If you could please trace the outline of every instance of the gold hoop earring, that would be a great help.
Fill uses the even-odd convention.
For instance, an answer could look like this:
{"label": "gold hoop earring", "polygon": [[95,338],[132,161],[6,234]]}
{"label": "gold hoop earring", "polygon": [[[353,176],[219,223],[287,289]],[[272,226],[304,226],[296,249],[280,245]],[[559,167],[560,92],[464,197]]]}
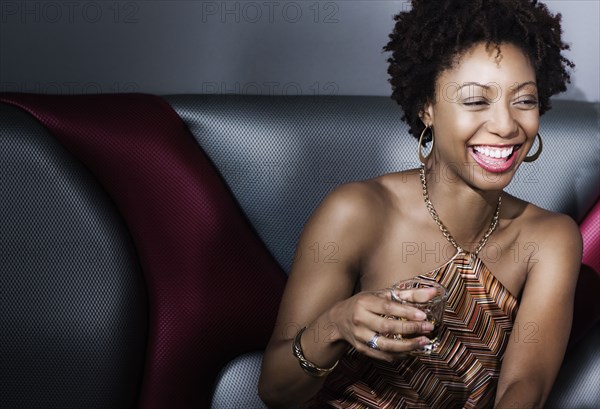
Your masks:
{"label": "gold hoop earring", "polygon": [[541,136],[538,132],[536,136],[538,139],[539,143],[537,151],[532,155],[531,156],[527,156],[522,160],[525,162],[532,162],[538,159],[541,154],[543,148]]}
{"label": "gold hoop earring", "polygon": [[[434,134],[433,127],[427,125],[420,135],[418,143],[418,156],[420,161],[424,164],[431,154],[433,150],[434,142]],[[427,156],[424,156],[422,152],[423,139],[425,134],[428,129],[430,130],[431,134],[431,150]]]}

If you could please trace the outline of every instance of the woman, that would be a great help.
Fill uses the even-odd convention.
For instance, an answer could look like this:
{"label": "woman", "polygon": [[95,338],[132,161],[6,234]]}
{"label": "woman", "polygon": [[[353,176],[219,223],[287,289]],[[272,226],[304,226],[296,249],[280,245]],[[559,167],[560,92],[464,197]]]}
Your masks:
{"label": "woman", "polygon": [[[338,263],[316,263],[299,257],[292,266],[275,329],[264,358],[259,389],[262,399],[271,407],[287,407],[307,402],[313,407],[500,408],[541,408],[549,393],[563,357],[570,331],[574,290],[581,256],[581,238],[576,224],[566,216],[546,211],[503,192],[522,162],[535,160],[542,148],[538,117],[550,108],[549,96],[565,90],[572,63],[560,55],[567,46],[561,41],[560,15],[552,16],[544,5],[528,0],[414,1],[411,10],[397,15],[395,28],[385,49],[392,52],[389,70],[394,98],[401,106],[412,135],[419,138],[418,153],[424,167],[339,186],[325,199],[306,224],[297,247],[306,252],[314,242],[335,242],[339,248]],[[449,295],[439,348],[430,356],[406,354],[427,345],[431,326],[419,310],[393,301],[389,289],[393,283],[417,276],[445,284]],[[411,294],[415,300],[426,300],[435,294],[419,289]],[[430,141],[430,153],[421,152],[426,141]],[[529,152],[538,138],[537,151]]]}

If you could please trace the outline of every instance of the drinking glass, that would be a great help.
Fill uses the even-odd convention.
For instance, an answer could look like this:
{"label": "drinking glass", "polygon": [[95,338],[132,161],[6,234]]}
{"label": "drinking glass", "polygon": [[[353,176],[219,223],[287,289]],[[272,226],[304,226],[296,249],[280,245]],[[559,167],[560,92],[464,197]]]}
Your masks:
{"label": "drinking glass", "polygon": [[[395,334],[391,336],[395,339],[409,339],[424,335],[431,341],[420,349],[409,352],[412,355],[429,355],[439,347],[440,341],[440,329],[446,304],[447,294],[447,290],[441,285],[435,281],[419,278],[413,278],[396,283],[390,287],[391,296],[392,300],[418,309],[422,311],[427,315],[426,320],[432,324],[434,328],[431,332],[424,334],[420,333],[406,334]],[[423,302],[417,302],[411,301],[412,297],[411,292],[418,289],[424,289],[427,288],[435,288],[437,291],[435,297]],[[387,316],[386,318],[407,321],[402,317]]]}

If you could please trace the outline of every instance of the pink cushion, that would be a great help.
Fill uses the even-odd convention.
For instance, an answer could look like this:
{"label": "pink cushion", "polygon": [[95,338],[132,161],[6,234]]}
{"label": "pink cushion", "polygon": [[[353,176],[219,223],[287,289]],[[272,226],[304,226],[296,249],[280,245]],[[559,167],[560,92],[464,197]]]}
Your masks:
{"label": "pink cushion", "polygon": [[598,200],[594,207],[590,211],[580,226],[581,233],[583,238],[584,245],[582,263],[587,265],[593,269],[600,276],[600,200]]}
{"label": "pink cushion", "polygon": [[570,346],[574,345],[584,336],[586,332],[600,320],[600,303],[597,301],[600,296],[600,199],[586,216],[584,220],[580,225],[580,229],[583,240],[583,248],[582,265],[576,290],[574,308],[574,314],[570,342]]}
{"label": "pink cushion", "polygon": [[274,322],[285,281],[285,274],[252,230],[226,186],[207,157],[199,147],[180,118],[165,101],[156,96],[139,94],[58,96],[24,94],[4,94],[0,100],[19,106],[33,115],[75,156],[87,166],[115,203],[131,233],[147,284],[149,300],[149,329],[146,364],[138,405],[143,409],[209,407],[211,391],[217,372],[232,358],[242,353],[265,347]]}

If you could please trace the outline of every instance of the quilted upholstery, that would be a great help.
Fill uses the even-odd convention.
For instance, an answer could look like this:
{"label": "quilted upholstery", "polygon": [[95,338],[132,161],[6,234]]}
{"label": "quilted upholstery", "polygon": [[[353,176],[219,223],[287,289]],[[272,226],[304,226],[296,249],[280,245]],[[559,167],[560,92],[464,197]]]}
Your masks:
{"label": "quilted upholstery", "polygon": [[[307,218],[326,194],[338,184],[416,166],[416,141],[408,135],[397,105],[387,97],[303,97],[188,95],[158,97],[145,95],[45,97],[3,94],[0,98],[17,100],[45,124],[50,133],[24,111],[1,103],[0,125],[2,169],[0,204],[2,257],[0,325],[7,335],[3,335],[0,404],[1,408],[55,407],[116,407],[165,408],[193,407],[234,408],[264,408],[255,393],[262,350],[269,334],[285,278],[294,257],[294,245]],[[570,214],[580,225],[589,244],[598,238],[598,200],[600,189],[600,133],[598,105],[558,100],[542,120],[544,151],[539,161],[522,166],[508,191],[541,206]],[[583,262],[590,267],[578,289],[581,315],[574,338],[548,407],[576,409],[599,406],[595,380],[600,372],[597,345],[600,324],[583,334],[593,323],[599,256],[587,244]],[[26,260],[27,243],[35,243],[37,265]],[[77,238],[64,250],[69,237]]]}
{"label": "quilted upholstery", "polygon": [[3,100],[22,107],[33,115],[94,174],[119,209],[132,236],[148,288],[149,310],[149,331],[144,376],[139,399],[141,408],[183,408],[209,406],[213,381],[221,367],[239,354],[264,347],[271,332],[284,282],[283,272],[255,235],[208,159],[198,147],[179,118],[163,100],[154,96],[138,94],[114,96],[101,95],[69,97],[21,95],[4,95]]}
{"label": "quilted upholstery", "polygon": [[583,239],[585,244],[582,257],[582,262],[592,268],[600,277],[600,202],[597,203],[590,211],[583,222],[582,222],[580,227]]}

